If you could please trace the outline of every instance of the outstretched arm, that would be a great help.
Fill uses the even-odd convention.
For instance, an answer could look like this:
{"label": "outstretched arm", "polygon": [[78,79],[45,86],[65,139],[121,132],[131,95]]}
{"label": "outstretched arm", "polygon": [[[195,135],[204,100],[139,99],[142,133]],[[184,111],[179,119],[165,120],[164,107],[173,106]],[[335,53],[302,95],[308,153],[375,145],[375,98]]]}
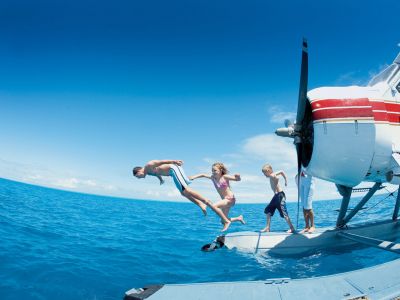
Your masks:
{"label": "outstretched arm", "polygon": [[274,174],[277,176],[281,175],[284,179],[285,181],[285,186],[287,186],[287,178],[285,173],[283,172],[285,171],[279,171]]}
{"label": "outstretched arm", "polygon": [[175,164],[179,166],[180,166],[184,163],[183,162],[182,160],[152,160],[147,163],[146,166],[151,167],[157,167],[164,164]]}
{"label": "outstretched arm", "polygon": [[156,175],[156,176],[159,180],[160,181],[160,185],[164,184],[164,180],[163,179],[160,175]]}
{"label": "outstretched arm", "polygon": [[211,176],[206,174],[196,174],[198,175],[189,176],[189,179],[192,180],[199,178],[206,178],[211,179]]}
{"label": "outstretched arm", "polygon": [[237,181],[241,181],[241,179],[240,174],[236,174],[232,175],[224,175],[224,178],[228,180]]}

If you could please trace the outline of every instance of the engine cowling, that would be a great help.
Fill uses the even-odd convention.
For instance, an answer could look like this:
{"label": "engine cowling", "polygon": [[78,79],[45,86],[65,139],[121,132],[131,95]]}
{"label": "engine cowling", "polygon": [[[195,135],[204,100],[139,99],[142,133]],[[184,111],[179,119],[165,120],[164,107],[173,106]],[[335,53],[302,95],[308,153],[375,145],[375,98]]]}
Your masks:
{"label": "engine cowling", "polygon": [[400,154],[400,53],[390,66],[373,78],[367,86],[333,87],[318,88],[307,92],[308,80],[308,47],[307,40],[303,41],[298,104],[295,124],[285,124],[286,128],[278,128],[275,133],[280,136],[293,138],[296,147],[298,176],[302,166],[307,168],[308,173],[316,177],[349,187],[354,187],[363,181],[396,183],[399,179],[400,159],[396,155]]}
{"label": "engine cowling", "polygon": [[319,178],[350,187],[354,187],[362,181],[386,181],[386,174],[389,170],[389,161],[391,154],[391,138],[381,134],[377,139],[377,131],[385,130],[377,127],[385,124],[376,124],[373,108],[374,104],[371,100],[371,90],[364,87],[329,88],[325,87],[313,90],[308,93],[309,103],[306,108],[305,118],[308,122],[307,127],[312,129],[312,134],[306,138],[312,142],[304,143],[302,163],[307,169],[309,173]]}

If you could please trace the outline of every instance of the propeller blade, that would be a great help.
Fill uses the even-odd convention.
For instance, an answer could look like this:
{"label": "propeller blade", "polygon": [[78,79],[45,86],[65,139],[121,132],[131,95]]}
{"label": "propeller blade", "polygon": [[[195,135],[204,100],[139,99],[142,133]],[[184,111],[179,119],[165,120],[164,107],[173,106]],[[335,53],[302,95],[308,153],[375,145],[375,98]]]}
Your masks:
{"label": "propeller blade", "polygon": [[303,147],[302,140],[303,124],[306,106],[307,101],[308,75],[308,44],[306,39],[303,39],[302,55],[301,68],[300,81],[298,101],[296,120],[296,129],[300,134],[295,140],[294,142],[296,146],[297,158],[297,169],[298,191],[298,199],[297,216],[296,229],[298,228],[298,224],[300,208],[300,180],[302,163]]}
{"label": "propeller blade", "polygon": [[300,188],[301,172],[302,162],[301,164],[302,156],[302,146],[301,142],[299,142],[294,145],[296,145],[297,159],[297,177],[298,199],[297,212],[296,231],[298,228],[299,217],[300,207]]}
{"label": "propeller blade", "polygon": [[302,55],[301,68],[300,83],[298,101],[297,113],[296,120],[296,124],[301,127],[304,117],[305,111],[307,98],[308,76],[308,44],[306,39],[303,39]]}
{"label": "propeller blade", "polygon": [[291,120],[287,119],[285,119],[284,122],[285,127],[292,127],[294,124]]}
{"label": "propeller blade", "polygon": [[[300,176],[302,165],[302,148],[303,148],[301,143],[297,143],[296,145],[297,159],[297,175]],[[300,178],[299,176],[298,178]]]}

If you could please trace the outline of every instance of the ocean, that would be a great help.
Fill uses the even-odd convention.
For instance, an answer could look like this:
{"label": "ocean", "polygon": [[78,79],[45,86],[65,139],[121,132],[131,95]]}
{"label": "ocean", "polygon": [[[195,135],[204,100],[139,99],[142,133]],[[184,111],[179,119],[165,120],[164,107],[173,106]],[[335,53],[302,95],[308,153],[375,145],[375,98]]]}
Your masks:
{"label": "ocean", "polygon": [[[15,299],[122,299],[126,290],[152,284],[169,283],[186,283],[258,280],[283,277],[300,278],[326,275],[368,267],[398,258],[395,254],[372,248],[354,247],[337,251],[320,251],[308,257],[283,258],[271,257],[265,254],[252,254],[224,249],[212,252],[200,252],[201,246],[212,241],[219,232],[221,225],[211,209],[206,218],[194,204],[187,202],[162,202],[116,198],[68,192],[0,179],[0,300]],[[264,204],[237,204],[231,211],[231,216],[243,214],[247,225],[233,224],[229,231],[257,231],[265,226]],[[354,220],[354,222],[390,218],[396,197],[389,197],[385,194],[374,197]],[[314,201],[313,205],[316,217],[316,227],[331,226],[335,224],[339,200]],[[287,230],[287,224],[276,214],[272,219],[272,231]],[[288,203],[288,210],[294,225],[297,217],[297,203]],[[299,229],[304,225],[300,215]]]}

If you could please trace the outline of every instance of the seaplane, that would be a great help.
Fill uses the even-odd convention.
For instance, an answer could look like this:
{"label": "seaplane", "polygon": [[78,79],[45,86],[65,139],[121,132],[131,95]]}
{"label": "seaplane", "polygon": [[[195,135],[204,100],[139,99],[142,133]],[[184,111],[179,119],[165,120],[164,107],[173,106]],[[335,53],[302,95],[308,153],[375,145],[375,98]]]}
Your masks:
{"label": "seaplane", "polygon": [[[299,175],[302,168],[306,168],[308,174],[335,184],[342,198],[336,223],[334,227],[319,229],[312,233],[302,234],[290,234],[278,232],[265,233],[251,232],[239,232],[217,237],[205,250],[213,250],[220,247],[235,248],[243,251],[258,252],[281,255],[301,255],[325,248],[365,244],[396,252],[400,251],[400,245],[381,239],[392,239],[400,235],[400,226],[397,221],[400,204],[400,193],[398,193],[391,220],[376,221],[353,226],[348,223],[386,182],[395,185],[400,185],[400,53],[390,65],[370,80],[368,86],[322,87],[307,91],[308,81],[308,43],[304,39],[303,44],[297,114],[295,122],[285,121],[286,127],[277,129],[275,133],[279,136],[293,139],[296,150]],[[353,192],[361,182],[373,182],[373,186],[367,189],[367,193],[353,209],[349,209],[349,203]]]}
{"label": "seaplane", "polygon": [[[329,228],[318,229],[311,233],[295,234],[280,232],[237,232],[219,236],[211,243],[203,246],[202,250],[211,251],[221,248],[235,249],[253,253],[266,252],[272,255],[306,255],[319,249],[347,246],[358,244],[376,247],[388,251],[400,253],[400,244],[390,241],[400,236],[400,226],[398,219],[400,204],[400,190],[398,191],[391,219],[369,221],[363,224],[349,224],[351,220],[384,184],[400,185],[400,52],[390,65],[371,79],[367,86],[329,87],[320,87],[308,91],[308,42],[303,39],[300,80],[296,122],[285,122],[286,127],[277,129],[275,133],[279,136],[293,139],[297,155],[298,179],[302,168],[306,168],[308,174],[335,184],[342,198],[336,224]],[[371,299],[362,297],[370,296],[375,299],[400,296],[400,281],[397,277],[400,259],[387,264],[363,270],[319,278],[296,280],[285,278],[253,282],[196,284],[182,285],[153,286],[138,290],[134,289],[126,292],[125,299],[197,299],[212,299],[217,294],[221,296],[217,299],[259,299],[267,297],[271,299],[293,299],[293,294],[310,299]],[[352,194],[361,182],[369,182],[373,184],[354,208],[350,209],[349,205]],[[323,289],[315,290],[315,284]],[[192,297],[187,295],[203,295]]]}

